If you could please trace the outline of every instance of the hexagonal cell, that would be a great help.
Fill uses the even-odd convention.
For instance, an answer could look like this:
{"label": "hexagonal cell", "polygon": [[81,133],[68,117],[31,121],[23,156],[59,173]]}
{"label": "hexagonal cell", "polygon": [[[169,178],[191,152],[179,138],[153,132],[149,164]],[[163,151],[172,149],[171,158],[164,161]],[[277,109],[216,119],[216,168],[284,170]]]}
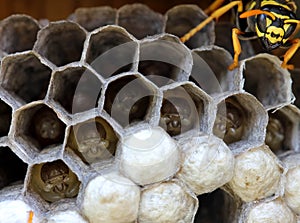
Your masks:
{"label": "hexagonal cell", "polygon": [[58,201],[65,198],[73,198],[77,196],[81,183],[78,178],[76,174],[66,165],[64,161],[60,160],[55,160],[55,161],[36,164],[31,167],[29,178],[29,183],[27,186],[42,197],[46,201],[51,203],[52,202]]}
{"label": "hexagonal cell", "polygon": [[288,105],[278,110],[270,110],[268,114],[269,114],[269,121],[267,126],[267,130],[265,142],[275,154],[279,154],[288,150],[299,151],[299,131],[300,113],[299,109],[292,105]]}
{"label": "hexagonal cell", "polygon": [[70,134],[68,139],[67,146],[73,150],[87,165],[92,163],[99,162],[111,159],[115,155],[118,138],[111,125],[107,121],[100,117],[96,117],[95,119],[91,119],[87,121],[77,124],[71,127]]}
{"label": "hexagonal cell", "polygon": [[116,26],[109,26],[96,30],[92,32],[90,37],[88,46],[86,54],[86,62],[90,64],[95,70],[105,78],[115,75],[119,73],[129,71],[133,69],[133,64],[137,57],[138,45],[132,37],[128,34],[126,30],[120,27]]}
{"label": "hexagonal cell", "polygon": [[277,107],[288,104],[292,101],[292,91],[291,86],[290,73],[285,69],[281,68],[281,61],[277,57],[267,54],[259,54],[251,58],[241,61],[240,69],[241,75],[241,80],[245,79],[244,80],[244,89],[248,92],[252,94],[268,109]]}
{"label": "hexagonal cell", "polygon": [[73,22],[62,21],[60,22],[53,22],[48,25],[42,29],[38,34],[38,38],[34,46],[34,48],[37,52],[57,66],[62,66],[72,62],[78,61],[80,60],[83,49],[84,42],[86,38],[86,33],[83,29]]}
{"label": "hexagonal cell", "polygon": [[36,40],[38,31],[40,30],[38,23],[34,19],[29,16],[23,15],[13,15],[1,21],[0,26],[0,49],[5,52],[9,54],[13,53],[27,50],[31,50]]}
{"label": "hexagonal cell", "polygon": [[65,124],[59,119],[57,115],[52,109],[45,105],[40,103],[38,104],[31,105],[23,107],[16,111],[15,115],[14,124],[15,125],[14,130],[15,132],[13,133],[16,140],[18,142],[22,145],[29,145],[25,148],[29,148],[34,151],[40,151],[46,148],[51,148],[58,145],[63,143],[65,132]]}
{"label": "hexagonal cell", "polygon": [[[181,37],[191,30],[191,29],[195,27],[200,23],[208,17],[197,5],[180,5],[174,7],[168,11],[167,10],[166,16],[167,18],[165,32],[173,34],[177,36]],[[204,45],[213,45],[215,37],[214,32],[214,22],[211,22],[189,40],[185,43],[190,49],[197,48]]]}
{"label": "hexagonal cell", "polygon": [[263,107],[257,100],[254,96],[246,93],[237,93],[235,94],[226,96],[220,100],[218,104],[216,120],[215,120],[213,128],[213,133],[220,138],[233,149],[243,150],[249,148],[250,145],[260,145],[264,142],[265,134],[265,130],[267,123],[267,114]]}
{"label": "hexagonal cell", "polygon": [[191,71],[192,67],[192,57],[190,52],[178,39],[171,35],[166,34],[152,39],[146,39],[140,43],[140,54],[138,67],[138,71],[144,75],[158,86],[162,86],[171,83],[175,81],[188,80],[188,76]]}
{"label": "hexagonal cell", "polygon": [[38,57],[34,52],[28,52],[28,53],[13,55],[5,57],[2,61],[1,74],[0,80],[1,86],[14,96],[18,97],[27,103],[30,102],[43,99],[46,95],[51,75],[51,69],[42,63]]}
{"label": "hexagonal cell", "polygon": [[2,100],[0,98],[0,124],[1,122],[0,129],[0,137],[7,136],[10,129],[11,122],[12,116],[12,108],[8,105]]}
{"label": "hexagonal cell", "polygon": [[195,216],[195,220],[194,222],[219,223],[223,223],[234,222],[235,213],[238,211],[238,203],[228,194],[222,190],[218,189],[214,191],[213,192],[201,195],[197,197],[199,202],[199,207],[197,212]]}
{"label": "hexagonal cell", "polygon": [[193,61],[193,68],[190,76],[190,80],[196,84],[209,94],[221,93],[227,91],[238,90],[239,86],[235,79],[235,71],[228,71],[228,67],[232,62],[232,57],[229,52],[228,52],[222,48],[215,46],[208,46],[206,47],[202,47],[192,51]]}
{"label": "hexagonal cell", "polygon": [[69,67],[62,70],[56,71],[53,75],[53,81],[51,85],[50,90],[49,97],[51,97],[56,101],[61,104],[66,111],[72,114],[89,110],[97,107],[98,100],[101,92],[102,83],[98,77],[88,69],[84,67]]}
{"label": "hexagonal cell", "polygon": [[207,107],[210,101],[208,96],[198,88],[194,85],[188,83],[171,89],[164,90],[163,95],[162,104],[160,110],[160,120],[159,125],[171,136],[176,136],[193,129],[207,131],[208,125],[207,123],[209,119],[208,114],[208,109]]}
{"label": "hexagonal cell", "polygon": [[23,183],[26,174],[27,168],[27,164],[22,161],[9,147],[1,147],[0,145],[0,189],[7,186],[15,184]]}
{"label": "hexagonal cell", "polygon": [[103,7],[98,7],[80,8],[76,9],[74,13],[69,17],[69,20],[73,21],[79,24],[83,27],[88,31],[91,31],[97,28],[107,25],[112,25],[116,23],[116,16],[117,10],[112,8],[108,6],[101,6]]}
{"label": "hexagonal cell", "polygon": [[141,39],[147,36],[158,34],[163,32],[164,22],[164,17],[160,14],[153,11],[145,5],[136,3],[131,5],[126,5],[122,7],[118,10],[118,17],[117,24],[123,27],[136,37],[137,39]]}
{"label": "hexagonal cell", "polygon": [[150,114],[152,111],[152,106],[153,106],[156,93],[154,87],[152,86],[141,77],[138,75],[132,74],[134,75],[128,75],[122,76],[114,80],[109,83],[105,92],[104,110],[115,120],[122,126],[125,127],[136,122],[144,121],[148,121],[150,118]]}

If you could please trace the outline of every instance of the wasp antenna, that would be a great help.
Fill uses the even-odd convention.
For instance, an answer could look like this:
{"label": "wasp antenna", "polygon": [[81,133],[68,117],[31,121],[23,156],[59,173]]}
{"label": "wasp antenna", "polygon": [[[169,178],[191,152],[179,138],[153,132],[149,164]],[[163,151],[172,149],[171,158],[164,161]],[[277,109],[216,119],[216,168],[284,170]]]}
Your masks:
{"label": "wasp antenna", "polygon": [[241,14],[240,17],[241,18],[245,18],[256,15],[263,14],[264,14],[272,18],[272,20],[275,20],[276,19],[275,15],[274,15],[271,13],[267,11],[256,9],[248,11],[247,11]]}

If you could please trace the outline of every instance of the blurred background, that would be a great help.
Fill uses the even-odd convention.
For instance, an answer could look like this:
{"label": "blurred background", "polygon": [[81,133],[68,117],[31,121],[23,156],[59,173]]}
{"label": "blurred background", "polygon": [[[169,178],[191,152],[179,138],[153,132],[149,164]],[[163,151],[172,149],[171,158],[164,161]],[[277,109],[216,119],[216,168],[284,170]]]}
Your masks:
{"label": "blurred background", "polygon": [[133,0],[0,0],[0,20],[10,15],[18,13],[26,14],[31,16],[37,19],[41,19],[46,18],[52,21],[55,20],[60,20],[68,17],[76,8],[81,7],[89,7],[102,6],[107,5],[115,8],[119,8],[126,4],[139,3],[143,3],[149,6],[153,10],[161,13],[165,13],[169,9],[174,6],[180,4],[196,4],[201,7],[205,7],[214,0],[159,0],[161,1],[153,0],[139,0],[141,1]]}

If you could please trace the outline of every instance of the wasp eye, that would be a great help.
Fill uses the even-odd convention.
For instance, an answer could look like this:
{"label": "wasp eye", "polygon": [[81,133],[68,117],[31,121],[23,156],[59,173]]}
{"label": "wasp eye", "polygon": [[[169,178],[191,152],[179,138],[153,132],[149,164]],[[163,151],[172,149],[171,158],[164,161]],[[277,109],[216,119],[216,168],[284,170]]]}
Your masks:
{"label": "wasp eye", "polygon": [[257,26],[260,32],[265,33],[266,31],[267,26],[266,21],[266,15],[264,14],[260,14],[262,15],[258,15],[257,18]]}
{"label": "wasp eye", "polygon": [[296,24],[285,24],[283,27],[285,32],[284,37],[286,39],[290,37],[293,33],[295,30],[297,26]]}

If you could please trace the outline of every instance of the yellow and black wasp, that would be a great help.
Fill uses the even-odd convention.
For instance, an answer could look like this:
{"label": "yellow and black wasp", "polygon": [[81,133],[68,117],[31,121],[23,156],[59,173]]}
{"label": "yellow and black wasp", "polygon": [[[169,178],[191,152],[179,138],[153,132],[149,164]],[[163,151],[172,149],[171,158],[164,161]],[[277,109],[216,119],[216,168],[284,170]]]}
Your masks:
{"label": "yellow and black wasp", "polygon": [[234,52],[234,57],[233,62],[229,67],[230,71],[238,66],[238,58],[241,52],[241,47],[239,39],[246,39],[259,38],[265,51],[271,51],[280,47],[290,47],[285,53],[283,57],[282,68],[293,69],[294,65],[288,64],[288,62],[300,46],[300,39],[294,37],[298,30],[300,21],[297,18],[296,13],[297,7],[294,0],[262,0],[240,1],[234,1],[222,7],[219,7],[223,4],[224,0],[216,0],[205,12],[210,16],[182,37],[180,41],[185,42],[189,39],[213,20],[218,18],[225,13],[236,6],[237,6],[236,24],[237,27],[232,29],[232,36]]}

